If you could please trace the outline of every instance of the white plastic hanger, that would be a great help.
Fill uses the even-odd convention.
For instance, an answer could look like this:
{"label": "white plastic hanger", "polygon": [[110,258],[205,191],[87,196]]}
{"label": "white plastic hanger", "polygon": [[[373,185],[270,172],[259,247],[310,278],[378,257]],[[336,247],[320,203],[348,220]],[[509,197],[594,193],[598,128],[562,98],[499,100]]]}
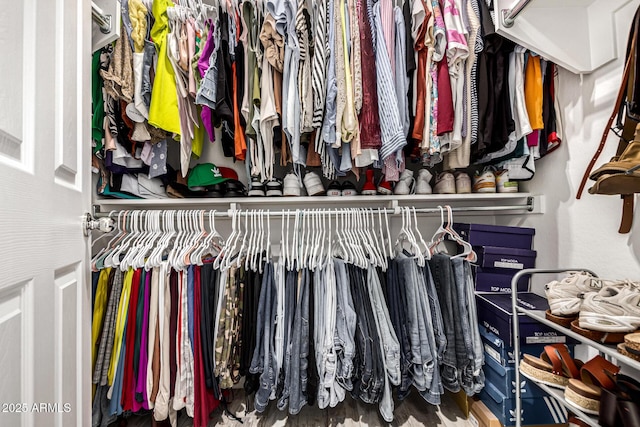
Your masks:
{"label": "white plastic hanger", "polygon": [[[90,263],[92,271],[97,272],[103,267],[103,263],[98,266],[98,260],[102,260],[104,259],[103,255],[107,254],[110,249],[111,245],[118,237],[122,231],[121,230],[119,221],[120,213],[118,216],[118,221],[115,221],[112,216],[115,212],[117,211],[113,210],[108,214],[108,218],[116,224],[117,229],[114,228],[112,231],[116,231],[116,234],[112,236],[112,239],[97,253],[93,256]],[[109,235],[111,233],[106,233],[99,237],[92,242],[92,248],[97,241],[104,237]]]}
{"label": "white plastic hanger", "polygon": [[455,258],[464,257],[468,262],[473,262],[477,261],[477,255],[473,249],[472,245],[468,242],[461,238],[461,236],[452,228],[453,222],[453,213],[451,207],[447,205],[448,219],[448,223],[447,227],[449,232],[457,243],[463,246],[463,253],[454,256],[451,258]]}

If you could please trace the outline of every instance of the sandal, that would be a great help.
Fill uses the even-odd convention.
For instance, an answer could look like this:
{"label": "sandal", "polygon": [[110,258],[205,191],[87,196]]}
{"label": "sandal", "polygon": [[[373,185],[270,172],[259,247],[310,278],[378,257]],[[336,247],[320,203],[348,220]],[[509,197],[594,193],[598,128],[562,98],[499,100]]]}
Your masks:
{"label": "sandal", "polygon": [[581,367],[580,372],[581,380],[575,379],[570,379],[565,390],[564,396],[567,403],[588,414],[595,415],[599,414],[602,389],[613,390],[617,387],[614,379],[620,368],[600,356],[596,356]]}
{"label": "sandal", "polygon": [[[640,401],[640,383],[627,375],[617,374],[614,379],[616,384],[616,391],[603,389],[601,395],[599,413],[599,422],[602,427],[635,426],[640,425],[640,418],[635,418],[637,422],[630,424],[624,422],[622,413],[626,413],[633,418],[639,413],[636,402]],[[633,407],[628,404],[634,402]]]}
{"label": "sandal", "polygon": [[622,355],[626,356],[635,360],[640,361],[640,333],[633,333],[625,335],[624,339],[624,343],[618,344],[617,349]]}
{"label": "sandal", "polygon": [[579,320],[575,320],[571,322],[571,330],[594,341],[604,344],[617,344],[623,342],[626,332],[608,332],[596,331],[580,327]]}
{"label": "sandal", "polygon": [[567,346],[563,344],[553,344],[544,347],[544,351],[539,358],[525,353],[519,367],[522,375],[532,380],[552,387],[565,388],[571,378],[578,378],[580,373],[579,367],[583,365],[581,361],[572,359],[569,353]]}
{"label": "sandal", "polygon": [[554,315],[549,308],[545,312],[546,319],[558,324],[566,328],[570,328],[572,321],[577,320],[577,316],[568,316]]}

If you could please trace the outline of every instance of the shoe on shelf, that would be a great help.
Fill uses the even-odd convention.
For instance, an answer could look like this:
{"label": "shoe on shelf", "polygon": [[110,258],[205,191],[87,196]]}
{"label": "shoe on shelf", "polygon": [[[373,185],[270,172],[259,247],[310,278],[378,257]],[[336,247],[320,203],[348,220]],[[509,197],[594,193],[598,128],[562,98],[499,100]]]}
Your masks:
{"label": "shoe on shelf", "polygon": [[405,169],[400,175],[399,180],[396,184],[394,188],[394,195],[406,195],[413,194],[414,188],[415,180],[413,176],[413,171],[409,169]]}
{"label": "shoe on shelf", "polygon": [[565,344],[544,345],[544,350],[539,358],[528,354],[523,354],[519,369],[522,375],[532,380],[552,387],[561,388],[565,388],[572,378],[580,378],[579,366],[583,363],[573,359],[570,354],[568,348]]}
{"label": "shoe on shelf", "polygon": [[450,171],[440,172],[436,178],[435,184],[433,189],[436,194],[456,194],[455,177]]}
{"label": "shoe on shelf", "polygon": [[267,182],[265,186],[266,188],[266,196],[273,197],[279,197],[283,195],[283,185],[282,181],[276,178],[273,178]]}
{"label": "shoe on shelf", "polygon": [[580,369],[580,376],[569,380],[565,389],[564,396],[566,402],[571,406],[575,407],[588,414],[598,416],[600,411],[602,390],[616,390],[616,377],[620,368],[598,355],[584,364]]}
{"label": "shoe on shelf", "polygon": [[467,173],[460,171],[456,171],[454,174],[455,180],[456,194],[468,194],[472,192],[471,179]]}
{"label": "shoe on shelf", "polygon": [[261,182],[259,177],[257,176],[252,176],[251,179],[250,185],[250,189],[248,193],[248,196],[253,197],[264,197],[265,195],[265,184]]}
{"label": "shoe on shelf", "polygon": [[374,181],[374,170],[369,168],[366,172],[366,180],[364,184],[362,189],[361,194],[369,196],[376,195],[377,191],[376,188]]}
{"label": "shoe on shelf", "polygon": [[[391,185],[383,176],[377,187],[377,193],[381,195],[392,195],[393,193]],[[363,194],[364,196],[364,192],[363,190]]]}
{"label": "shoe on shelf", "polygon": [[428,194],[432,194],[433,191],[430,182],[433,177],[431,173],[428,169],[424,168],[418,171],[418,177],[416,181],[416,188],[415,190],[416,194],[424,195]]}
{"label": "shoe on shelf", "polygon": [[325,190],[321,179],[315,172],[309,171],[305,174],[303,181],[309,196],[314,196],[323,195],[325,192]]}
{"label": "shoe on shelf", "polygon": [[413,170],[407,169],[406,169],[400,174],[399,179],[400,180],[404,180],[413,181],[414,179],[414,174]]}
{"label": "shoe on shelf", "polygon": [[296,173],[291,172],[285,176],[283,183],[283,196],[301,196],[302,194],[303,188],[300,181],[299,177],[294,174]]}
{"label": "shoe on shelf", "polygon": [[591,292],[598,292],[602,287],[602,281],[598,279],[586,272],[577,271],[571,272],[565,277],[560,280],[555,280],[548,283],[544,287],[546,296],[550,307],[549,311],[553,316],[574,317],[580,312],[584,294]]}
{"label": "shoe on shelf", "polygon": [[346,181],[342,183],[342,196],[354,196],[358,195],[358,193],[356,187],[354,183],[350,181]]}
{"label": "shoe on shelf", "polygon": [[605,286],[599,292],[586,294],[582,303],[579,316],[579,327],[588,330],[609,333],[624,333],[633,332],[640,327],[640,289],[634,286],[626,285],[620,285],[618,286]]}
{"label": "shoe on shelf", "polygon": [[329,196],[334,197],[343,195],[342,194],[342,187],[339,181],[332,181],[327,188],[326,195]]}
{"label": "shoe on shelf", "polygon": [[482,173],[477,172],[474,176],[473,183],[473,193],[496,193],[496,178],[493,171],[489,169],[485,169]]}
{"label": "shoe on shelf", "polygon": [[519,189],[518,188],[518,181],[509,181],[509,173],[507,169],[503,169],[496,172],[495,173],[496,188],[498,193],[517,193]]}

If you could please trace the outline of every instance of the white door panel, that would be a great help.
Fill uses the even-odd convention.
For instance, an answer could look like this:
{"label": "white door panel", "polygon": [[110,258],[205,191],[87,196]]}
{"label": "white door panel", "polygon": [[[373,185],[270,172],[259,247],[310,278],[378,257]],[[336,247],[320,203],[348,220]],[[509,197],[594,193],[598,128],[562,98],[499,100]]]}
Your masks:
{"label": "white door panel", "polygon": [[90,2],[82,0],[0,0],[0,142],[0,404],[15,405],[0,409],[0,426],[89,426],[91,409],[90,364],[90,283],[87,264],[89,248],[81,228],[81,217],[90,207],[89,153],[90,149],[90,73],[91,21]]}

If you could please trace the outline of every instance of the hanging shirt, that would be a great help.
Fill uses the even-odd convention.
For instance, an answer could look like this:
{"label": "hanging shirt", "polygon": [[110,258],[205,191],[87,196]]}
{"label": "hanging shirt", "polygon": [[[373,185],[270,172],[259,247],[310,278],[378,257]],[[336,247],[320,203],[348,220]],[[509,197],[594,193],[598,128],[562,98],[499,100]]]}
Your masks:
{"label": "hanging shirt", "polygon": [[171,0],[154,0],[152,11],[155,21],[151,31],[151,36],[155,43],[158,51],[157,64],[155,78],[153,86],[149,116],[149,124],[179,135],[181,131],[179,115],[177,90],[174,70],[167,55],[167,38],[169,31],[169,20],[167,14],[167,8],[174,5]]}
{"label": "hanging shirt", "polygon": [[382,146],[380,150],[380,156],[383,160],[402,149],[406,144],[403,127],[400,117],[393,76],[391,68],[391,63],[386,45],[380,11],[381,4],[379,2],[373,5],[373,14],[375,21],[377,46],[375,51],[376,53],[376,71],[378,87],[378,95],[379,115],[381,131]]}

